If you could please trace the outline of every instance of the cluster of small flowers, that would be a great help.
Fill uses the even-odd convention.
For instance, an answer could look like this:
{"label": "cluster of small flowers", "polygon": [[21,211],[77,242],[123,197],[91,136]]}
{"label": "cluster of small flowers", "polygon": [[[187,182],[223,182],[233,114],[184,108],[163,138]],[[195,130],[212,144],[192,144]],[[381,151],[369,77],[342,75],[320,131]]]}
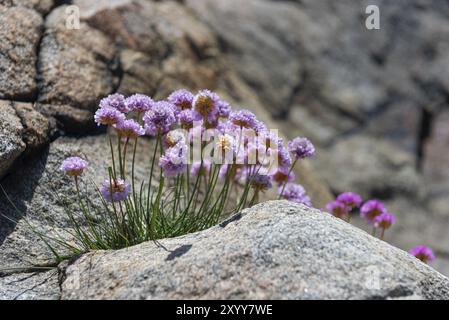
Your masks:
{"label": "cluster of small flowers", "polygon": [[364,203],[361,196],[353,192],[345,192],[337,196],[336,200],[332,201],[326,205],[328,212],[337,217],[349,221],[350,219],[350,215],[353,210],[360,209],[360,216],[366,220],[370,224],[377,228],[384,230],[388,229],[395,223],[395,219],[394,215],[388,212],[384,204],[380,201],[375,199],[369,200]]}
{"label": "cluster of small flowers", "polygon": [[[261,166],[256,170],[251,165],[234,165],[233,178],[237,184],[247,180],[255,191],[264,191],[273,187],[273,183],[277,183],[279,197],[295,202],[311,206],[311,201],[303,187],[293,182],[294,178],[293,167],[297,161],[314,155],[315,149],[312,143],[306,138],[298,137],[288,142],[286,148],[281,138],[269,131],[264,123],[248,110],[233,110],[228,102],[224,101],[214,91],[202,90],[195,94],[182,89],[172,92],[165,101],[155,101],[146,95],[138,94],[127,97],[117,93],[102,99],[94,117],[96,124],[114,127],[121,139],[127,141],[144,135],[160,138],[165,148],[159,159],[159,164],[163,171],[165,177],[172,177],[186,173],[189,148],[185,134],[177,134],[176,128],[189,131],[189,137],[198,134],[202,135],[206,129],[215,129],[219,134],[216,150],[232,153],[232,158],[241,160],[246,164],[251,154],[259,154],[262,147],[266,153],[276,158],[278,165],[268,168]],[[100,189],[106,201],[122,201],[130,192],[129,183],[121,179],[107,179]],[[235,133],[252,129],[264,141],[264,146],[245,139],[241,149]],[[201,172],[207,174],[211,167],[209,159],[192,163],[189,175],[196,176]],[[83,171],[78,169],[64,166],[61,168],[70,175],[79,175]],[[233,165],[221,165],[220,176],[223,180]],[[126,116],[132,112],[138,115],[137,120]]]}
{"label": "cluster of small flowers", "polygon": [[[336,200],[329,202],[326,207],[327,211],[333,215],[339,218],[349,222],[353,210],[360,209],[360,216],[373,226],[373,236],[375,233],[375,229],[377,228],[381,229],[381,234],[380,238],[383,239],[385,230],[389,229],[395,222],[395,216],[387,211],[386,207],[381,201],[374,199],[369,200],[364,203],[361,196],[353,192],[345,192],[337,196]],[[435,258],[433,251],[429,247],[423,246],[416,246],[408,252],[425,263],[433,261]]]}

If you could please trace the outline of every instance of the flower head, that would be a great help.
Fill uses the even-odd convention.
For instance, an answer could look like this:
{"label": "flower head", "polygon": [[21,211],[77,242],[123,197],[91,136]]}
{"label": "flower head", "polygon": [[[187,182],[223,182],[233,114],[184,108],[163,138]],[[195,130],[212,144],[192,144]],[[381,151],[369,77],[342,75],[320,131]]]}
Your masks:
{"label": "flower head", "polygon": [[181,110],[191,109],[193,105],[193,103],[195,96],[189,91],[184,89],[180,89],[171,93],[167,99],[167,100]]}
{"label": "flower head", "polygon": [[409,253],[425,263],[431,262],[431,261],[435,260],[435,256],[431,248],[430,248],[426,246],[416,246],[409,251]]}
{"label": "flower head", "polygon": [[395,217],[393,214],[385,212],[375,217],[374,222],[374,224],[376,228],[387,229],[391,227],[395,222]]}
{"label": "flower head", "polygon": [[306,138],[300,137],[298,137],[288,142],[288,148],[290,152],[291,152],[295,159],[302,159],[310,157],[314,155],[315,153],[315,148],[311,142]]}
{"label": "flower head", "polygon": [[78,176],[82,174],[84,169],[86,168],[88,164],[86,161],[79,157],[73,156],[75,157],[69,157],[64,160],[61,165],[60,169],[70,176]]}
{"label": "flower head", "polygon": [[159,165],[163,168],[165,177],[170,177],[175,176],[184,172],[186,168],[187,145],[180,143],[175,146],[166,150],[164,154],[159,158]]}
{"label": "flower head", "polygon": [[158,101],[160,102],[155,102],[150,110],[146,112],[143,118],[144,122],[144,126],[147,134],[151,136],[155,136],[159,134],[164,134],[169,131],[170,131],[171,127],[176,121],[174,113],[174,106],[170,103],[163,101]]}
{"label": "flower head", "polygon": [[361,207],[360,211],[360,215],[361,217],[366,219],[369,223],[373,224],[376,217],[386,212],[386,209],[384,205],[381,201],[377,200],[369,200]]}
{"label": "flower head", "polygon": [[193,127],[193,122],[196,121],[200,121],[202,117],[199,117],[197,113],[190,109],[186,109],[181,111],[177,114],[178,121],[182,128],[187,129],[189,129]]}
{"label": "flower head", "polygon": [[153,103],[154,103],[152,99],[149,97],[145,95],[141,94],[135,94],[131,96],[127,98],[126,97],[125,103],[128,110],[132,111],[141,112],[145,112],[151,109]]}
{"label": "flower head", "polygon": [[230,113],[229,119],[232,124],[236,126],[241,128],[252,129],[256,131],[260,126],[260,124],[255,115],[251,112],[248,110],[244,109],[242,110],[234,111]]}
{"label": "flower head", "polygon": [[264,191],[270,189],[272,186],[271,178],[269,175],[256,173],[249,178],[251,187],[255,189],[255,190]]}
{"label": "flower head", "polygon": [[185,144],[186,140],[186,138],[184,134],[181,131],[177,130],[171,130],[173,131],[169,131],[163,138],[163,140],[165,147],[170,148],[175,146],[179,143],[181,143]]}
{"label": "flower head", "polygon": [[[305,205],[312,208],[312,204],[310,199],[307,195],[305,190],[303,186],[299,184],[291,183],[287,183],[284,188],[281,185],[278,190],[278,191],[280,195],[282,192],[282,197],[287,200]],[[282,191],[283,188],[284,190]]]}
{"label": "flower head", "polygon": [[336,217],[343,219],[344,219],[348,216],[351,209],[351,208],[346,205],[346,204],[337,200],[333,201],[332,201],[326,205],[326,209],[329,210],[327,211]]}
{"label": "flower head", "polygon": [[231,105],[227,102],[223,100],[219,100],[218,103],[218,116],[222,118],[228,118],[231,112]]}
{"label": "flower head", "polygon": [[130,193],[131,192],[131,188],[130,184],[126,181],[122,179],[106,179],[101,186],[100,191],[106,201],[110,202],[114,202],[121,201],[125,200]]}
{"label": "flower head", "polygon": [[134,120],[130,119],[119,122],[115,125],[114,126],[114,127],[122,138],[133,139],[143,135],[145,134],[145,130]]}
{"label": "flower head", "polygon": [[116,109],[122,113],[126,113],[130,111],[127,106],[125,101],[125,97],[121,94],[117,93],[109,95],[105,98],[102,99],[99,104],[100,108],[106,107],[110,107]]}
{"label": "flower head", "polygon": [[202,90],[194,97],[193,104],[193,110],[203,118],[209,122],[216,122],[218,115],[218,104],[220,100],[219,96],[215,93],[208,90]]}
{"label": "flower head", "polygon": [[356,193],[352,192],[345,192],[341,194],[340,194],[336,199],[352,209],[359,208],[362,202],[362,200],[361,196]]}
{"label": "flower head", "polygon": [[[228,160],[232,160],[236,149],[236,142],[233,136],[232,136],[228,134],[225,134],[218,136],[217,140],[215,144],[215,150],[218,154],[217,156],[223,157],[224,159]],[[227,158],[230,157],[230,159]]]}
{"label": "flower head", "polygon": [[105,106],[100,108],[95,112],[94,119],[98,126],[103,125],[113,125],[125,120],[125,115],[120,111],[114,108],[107,106]]}

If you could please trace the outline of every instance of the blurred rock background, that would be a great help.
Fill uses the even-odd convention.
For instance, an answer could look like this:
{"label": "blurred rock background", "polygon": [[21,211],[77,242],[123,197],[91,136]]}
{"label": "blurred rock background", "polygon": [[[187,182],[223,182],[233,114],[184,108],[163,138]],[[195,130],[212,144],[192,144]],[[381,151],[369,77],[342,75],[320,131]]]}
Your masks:
{"label": "blurred rock background", "polygon": [[[65,136],[87,139],[98,132],[91,119],[100,98],[115,91],[127,94],[138,92],[162,98],[175,89],[185,87],[192,89],[210,88],[238,105],[252,110],[288,137],[304,135],[310,138],[318,148],[317,158],[304,164],[301,179],[311,194],[315,206],[321,208],[335,194],[344,191],[356,191],[366,198],[376,197],[385,201],[389,209],[398,217],[396,225],[387,233],[386,240],[405,250],[420,244],[432,246],[438,258],[432,266],[449,276],[449,3],[441,0],[372,0],[368,1],[338,0],[225,0],[152,1],[148,0],[78,0],[68,1],[46,0],[0,0],[0,171],[2,187],[14,189],[15,198],[24,203],[24,209],[44,207],[50,214],[58,204],[44,196],[46,176],[57,168],[55,157],[48,163],[48,154],[65,147],[58,137]],[[18,227],[0,217],[0,256],[26,244],[25,235],[17,236]],[[367,30],[365,9],[370,3],[380,7],[380,30]],[[80,29],[69,29],[67,23],[73,13],[71,5],[78,6],[80,17]],[[4,198],[0,206],[1,213],[8,214],[10,210]]]}

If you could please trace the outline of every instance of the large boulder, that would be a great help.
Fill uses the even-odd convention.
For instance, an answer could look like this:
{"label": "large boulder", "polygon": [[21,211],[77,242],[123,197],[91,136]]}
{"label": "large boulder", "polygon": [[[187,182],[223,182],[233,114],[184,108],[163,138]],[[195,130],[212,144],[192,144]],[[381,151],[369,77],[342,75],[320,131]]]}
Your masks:
{"label": "large boulder", "polygon": [[371,236],[357,228],[320,211],[285,201],[272,201],[257,205],[234,216],[224,223],[204,231],[176,238],[144,243],[130,248],[116,251],[101,251],[89,253],[72,262],[66,269],[62,286],[62,299],[376,299],[397,299],[405,298],[428,299],[449,299],[449,279],[405,252]]}
{"label": "large boulder", "polygon": [[36,76],[37,78],[36,66],[38,46],[43,29],[43,18],[34,10],[22,7],[11,7],[0,4],[0,89],[0,99],[32,100],[36,95],[37,91]]}

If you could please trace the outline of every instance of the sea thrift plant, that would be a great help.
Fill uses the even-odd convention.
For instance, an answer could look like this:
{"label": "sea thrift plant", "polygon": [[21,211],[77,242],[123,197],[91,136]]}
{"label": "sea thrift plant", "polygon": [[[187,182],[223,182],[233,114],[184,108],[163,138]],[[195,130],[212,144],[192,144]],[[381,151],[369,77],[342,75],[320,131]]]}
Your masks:
{"label": "sea thrift plant", "polygon": [[351,222],[351,214],[357,210],[360,210],[360,216],[372,226],[372,234],[375,235],[377,229],[381,229],[380,239],[384,239],[385,231],[391,227],[395,222],[395,216],[387,211],[386,207],[381,201],[374,199],[368,200],[364,204],[362,198],[359,194],[352,192],[344,192],[337,196],[335,200],[330,202],[326,206],[326,210],[333,215],[348,222]]}
{"label": "sea thrift plant", "polygon": [[[144,241],[176,236],[205,229],[216,224],[222,218],[258,202],[262,194],[269,195],[271,189],[281,199],[313,206],[303,186],[295,182],[294,167],[315,154],[315,148],[307,138],[299,137],[285,143],[275,130],[271,130],[251,112],[245,109],[235,110],[217,94],[206,89],[195,93],[182,89],[173,92],[165,100],[157,101],[143,94],[137,94],[127,97],[117,93],[102,99],[94,117],[97,125],[106,127],[111,161],[103,172],[95,172],[103,176],[95,194],[82,192],[90,181],[83,177],[84,170],[89,170],[87,160],[76,157],[68,157],[61,166],[61,170],[71,177],[76,191],[78,208],[70,208],[68,212],[71,224],[71,235],[75,240],[69,243],[59,239],[54,241],[76,253],[97,249],[115,249],[130,246]],[[149,155],[148,171],[144,176],[136,175],[136,163],[139,153]],[[347,195],[344,200],[351,209],[360,205],[358,198]],[[143,148],[140,139],[148,139],[152,147]],[[49,242],[55,240],[42,235]]]}

